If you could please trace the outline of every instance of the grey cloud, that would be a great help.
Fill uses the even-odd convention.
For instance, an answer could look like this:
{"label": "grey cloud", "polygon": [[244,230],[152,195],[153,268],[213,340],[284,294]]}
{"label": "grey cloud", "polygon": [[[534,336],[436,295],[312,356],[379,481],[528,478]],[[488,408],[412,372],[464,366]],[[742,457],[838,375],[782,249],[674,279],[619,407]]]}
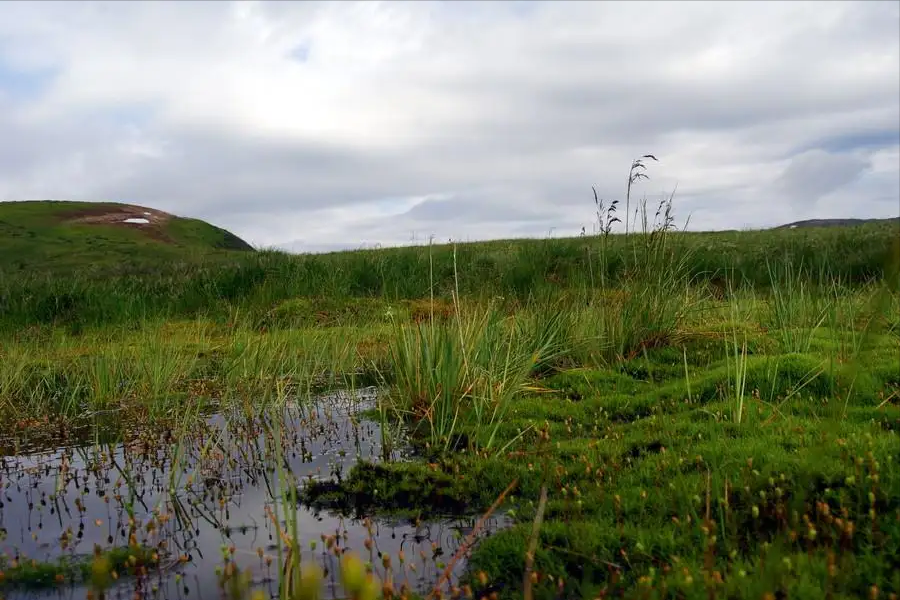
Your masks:
{"label": "grey cloud", "polygon": [[414,171],[398,169],[402,159],[342,147],[298,142],[285,143],[200,134],[182,135],[172,132],[159,138],[166,142],[167,154],[156,160],[148,161],[144,168],[126,183],[101,188],[101,195],[112,196],[131,190],[136,201],[169,204],[179,199],[205,214],[245,210],[250,207],[264,212],[299,207],[309,210],[403,195],[423,195],[435,191],[423,182],[416,180]]}
{"label": "grey cloud", "polygon": [[[537,206],[526,197],[517,199],[515,192],[508,189],[503,192],[492,194],[467,193],[455,194],[451,197],[425,200],[405,213],[404,217],[426,223],[457,223],[470,221],[475,217],[481,223],[491,222],[500,223],[515,221],[534,221],[552,219],[555,214],[545,207]],[[503,201],[496,201],[499,196]]]}
{"label": "grey cloud", "polygon": [[836,153],[856,149],[875,149],[894,146],[900,146],[900,129],[882,128],[873,128],[862,126],[857,132],[829,136],[811,143],[809,149],[818,149],[828,152]]}
{"label": "grey cloud", "polygon": [[833,154],[820,150],[812,150],[793,158],[776,183],[776,187],[781,189],[789,197],[791,202],[801,205],[814,202],[824,195],[852,182],[862,174],[869,164],[867,160],[857,156],[845,154]]}

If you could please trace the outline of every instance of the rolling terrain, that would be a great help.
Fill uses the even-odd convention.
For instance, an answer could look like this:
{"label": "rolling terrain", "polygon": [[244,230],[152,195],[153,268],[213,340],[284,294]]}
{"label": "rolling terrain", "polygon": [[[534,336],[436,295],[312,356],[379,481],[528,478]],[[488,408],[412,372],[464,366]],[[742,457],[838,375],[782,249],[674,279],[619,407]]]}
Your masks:
{"label": "rolling terrain", "polygon": [[97,267],[115,272],[125,265],[151,264],[163,261],[186,261],[234,251],[249,252],[254,248],[233,234],[200,220],[178,217],[155,209],[119,203],[54,201],[24,201],[20,202],[0,202],[0,270],[61,270]]}

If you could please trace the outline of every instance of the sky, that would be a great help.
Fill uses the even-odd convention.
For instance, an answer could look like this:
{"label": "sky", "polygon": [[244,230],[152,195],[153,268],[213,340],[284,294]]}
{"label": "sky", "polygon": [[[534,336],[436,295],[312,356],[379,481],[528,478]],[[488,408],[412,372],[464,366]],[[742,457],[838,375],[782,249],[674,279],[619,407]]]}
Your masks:
{"label": "sky", "polygon": [[143,205],[223,226],[256,246],[303,252],[454,240],[577,235],[596,228],[592,185],[604,201],[623,200],[631,160],[651,152],[656,158],[632,192],[632,202],[645,198],[651,208],[674,192],[675,225],[694,230],[763,228],[805,218],[891,217],[900,215],[900,2],[706,2],[566,1],[232,2],[4,2],[0,6],[0,201],[37,199],[114,201]]}

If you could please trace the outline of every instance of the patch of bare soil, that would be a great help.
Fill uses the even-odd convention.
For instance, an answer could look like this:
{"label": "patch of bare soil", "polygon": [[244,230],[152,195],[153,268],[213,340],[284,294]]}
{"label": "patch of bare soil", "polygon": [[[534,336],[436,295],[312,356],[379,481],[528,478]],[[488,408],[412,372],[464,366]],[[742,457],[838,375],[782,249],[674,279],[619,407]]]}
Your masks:
{"label": "patch of bare soil", "polygon": [[163,225],[174,216],[165,212],[150,208],[131,205],[119,204],[117,205],[88,207],[69,212],[63,215],[64,222],[74,224],[94,224],[119,226],[139,229],[146,232],[149,236],[164,242],[172,242],[164,232]]}

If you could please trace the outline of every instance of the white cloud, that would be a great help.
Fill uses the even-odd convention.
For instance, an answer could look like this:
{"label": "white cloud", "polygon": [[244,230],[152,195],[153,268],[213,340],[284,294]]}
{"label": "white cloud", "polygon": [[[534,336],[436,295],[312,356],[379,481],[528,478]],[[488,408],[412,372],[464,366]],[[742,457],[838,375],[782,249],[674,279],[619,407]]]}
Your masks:
{"label": "white cloud", "polygon": [[592,220],[591,184],[606,198],[621,197],[630,159],[650,151],[661,158],[636,193],[654,196],[678,186],[676,212],[694,228],[740,228],[814,216],[892,216],[900,211],[898,150],[900,146],[900,40],[898,3],[514,2],[168,2],[0,3],[0,135],[9,144],[0,150],[0,198],[120,199],[211,220],[258,244],[294,244],[295,249],[409,242],[412,235],[464,238],[575,234]]}

